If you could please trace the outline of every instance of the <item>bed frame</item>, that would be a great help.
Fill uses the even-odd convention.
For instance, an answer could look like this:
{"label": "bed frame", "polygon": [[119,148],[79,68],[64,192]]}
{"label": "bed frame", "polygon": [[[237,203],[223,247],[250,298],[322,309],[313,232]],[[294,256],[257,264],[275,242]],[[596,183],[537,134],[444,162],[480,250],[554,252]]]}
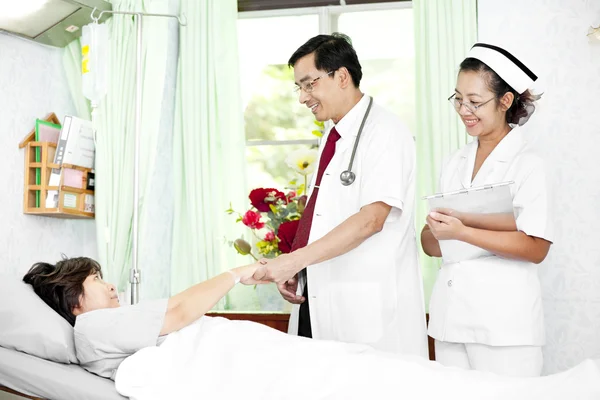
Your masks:
{"label": "bed frame", "polygon": [[32,397],[18,392],[4,386],[0,385],[0,400],[15,400],[20,399],[41,400],[45,400],[37,397]]}

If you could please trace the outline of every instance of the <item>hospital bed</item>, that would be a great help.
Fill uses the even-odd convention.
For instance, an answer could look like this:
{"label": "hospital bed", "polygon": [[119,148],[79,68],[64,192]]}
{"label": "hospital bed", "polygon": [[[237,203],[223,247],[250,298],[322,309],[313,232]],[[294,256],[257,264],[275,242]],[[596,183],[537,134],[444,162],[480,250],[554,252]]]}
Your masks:
{"label": "hospital bed", "polygon": [[56,363],[17,351],[0,347],[0,400],[25,399],[87,400],[123,400],[127,399],[117,393],[113,381],[97,376],[86,371],[78,365]]}
{"label": "hospital bed", "polygon": [[[15,400],[24,399],[41,400],[45,399],[60,400],[126,400],[127,398],[118,394],[113,381],[92,374],[75,364],[64,364],[50,361],[21,352],[0,347],[0,400]],[[282,331],[287,331],[288,314],[274,313],[208,313],[212,316],[220,316],[235,320],[251,320]]]}

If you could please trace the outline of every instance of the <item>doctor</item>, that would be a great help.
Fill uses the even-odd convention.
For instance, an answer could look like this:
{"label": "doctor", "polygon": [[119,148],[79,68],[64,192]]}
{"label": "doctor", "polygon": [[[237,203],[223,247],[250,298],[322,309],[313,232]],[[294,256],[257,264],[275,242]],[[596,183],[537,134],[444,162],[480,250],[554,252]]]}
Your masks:
{"label": "doctor", "polygon": [[522,377],[540,376],[543,362],[542,347],[545,342],[541,291],[536,266],[546,257],[553,239],[548,204],[545,171],[541,158],[534,153],[519,125],[524,124],[535,109],[533,101],[538,99],[528,89],[538,77],[506,50],[490,45],[479,43],[474,45],[466,59],[461,63],[455,91],[449,99],[465,124],[467,132],[474,140],[453,154],[442,169],[439,191],[443,192],[514,180],[511,186],[515,220],[481,220],[449,210],[430,213],[421,235],[424,250],[429,256],[442,257],[439,240],[459,240],[487,250],[486,256],[454,263],[444,261],[435,284],[430,303],[429,335],[435,339],[436,360],[445,365]]}
{"label": "doctor", "polygon": [[411,133],[398,118],[375,103],[358,88],[363,73],[355,51],[346,35],[317,35],[306,42],[290,57],[289,64],[293,69],[300,103],[305,104],[319,121],[331,120],[334,125],[322,141],[317,172],[313,176],[307,205],[299,225],[292,252],[271,260],[254,274],[255,279],[276,281],[283,297],[296,305],[291,315],[289,332],[300,336],[367,344],[384,351],[428,356],[421,274],[418,265],[413,213],[415,189],[415,149]]}

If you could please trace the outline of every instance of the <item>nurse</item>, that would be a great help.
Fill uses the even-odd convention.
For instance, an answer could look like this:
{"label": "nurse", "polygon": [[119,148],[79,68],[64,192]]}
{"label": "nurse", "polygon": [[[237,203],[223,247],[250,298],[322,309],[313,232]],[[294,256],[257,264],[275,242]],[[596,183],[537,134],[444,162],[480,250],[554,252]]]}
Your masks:
{"label": "nurse", "polygon": [[300,103],[306,106],[319,121],[332,121],[333,126],[322,140],[317,171],[313,176],[307,205],[300,222],[291,252],[269,261],[254,274],[254,279],[276,281],[283,297],[295,305],[290,320],[290,333],[308,337],[371,345],[377,349],[391,352],[427,356],[427,341],[421,276],[418,265],[414,224],[415,164],[415,148],[412,135],[399,118],[376,103],[359,89],[362,73],[357,55],[348,38],[340,34],[313,36],[290,57]]}
{"label": "nurse", "polygon": [[537,78],[524,64],[502,48],[482,43],[473,46],[467,58],[461,63],[455,91],[449,99],[465,125],[467,132],[474,140],[453,154],[442,168],[439,191],[443,192],[513,180],[511,191],[516,222],[512,220],[482,220],[450,210],[440,210],[430,213],[421,234],[424,251],[432,257],[442,257],[439,240],[459,240],[481,248],[489,252],[486,256],[454,263],[444,261],[434,287],[430,303],[429,335],[435,339],[436,360],[446,365],[523,377],[540,376],[543,362],[542,350],[545,340],[541,294],[536,265],[545,259],[553,240],[548,204],[545,170],[542,160],[527,143],[525,135],[519,127],[526,122],[535,109],[534,100],[538,100],[528,89]]}

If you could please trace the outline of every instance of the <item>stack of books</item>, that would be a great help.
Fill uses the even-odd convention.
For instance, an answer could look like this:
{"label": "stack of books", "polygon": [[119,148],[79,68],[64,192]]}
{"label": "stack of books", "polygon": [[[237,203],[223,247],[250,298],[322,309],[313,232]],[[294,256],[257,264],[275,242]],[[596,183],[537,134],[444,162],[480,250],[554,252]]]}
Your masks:
{"label": "stack of books", "polygon": [[[94,177],[93,172],[84,173],[86,168],[93,171],[95,150],[94,131],[90,121],[72,116],[65,116],[54,156],[54,163],[60,168],[53,168],[50,175],[48,186],[58,186],[67,191],[64,195],[65,206],[78,207],[77,203],[79,196],[74,193],[69,193],[67,187],[85,190],[94,190]],[[60,194],[59,190],[48,190],[45,202],[45,208],[54,208],[58,207]],[[84,206],[84,211],[94,213],[94,194],[87,194],[83,196]]]}

